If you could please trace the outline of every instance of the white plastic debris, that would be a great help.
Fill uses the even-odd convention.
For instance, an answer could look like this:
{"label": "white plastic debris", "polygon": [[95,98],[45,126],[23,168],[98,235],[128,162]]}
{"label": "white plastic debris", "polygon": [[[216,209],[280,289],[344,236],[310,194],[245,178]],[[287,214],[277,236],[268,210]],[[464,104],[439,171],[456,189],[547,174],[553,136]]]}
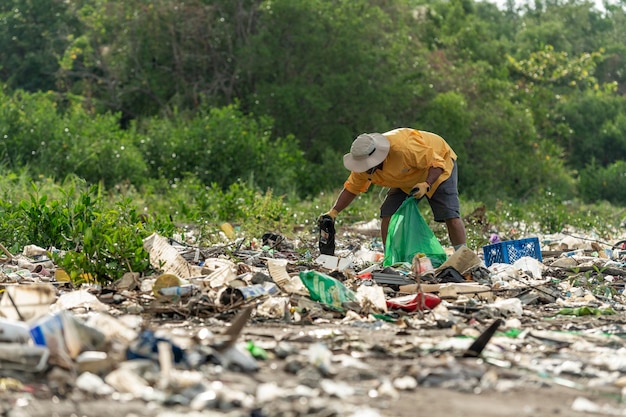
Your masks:
{"label": "white plastic debris", "polygon": [[236,265],[231,261],[225,259],[215,258],[210,258],[205,260],[203,272],[208,272],[206,280],[211,288],[216,288],[221,287],[229,282],[234,280],[237,278]]}
{"label": "white plastic debris", "polygon": [[501,312],[507,317],[512,316],[519,317],[523,315],[523,309],[521,300],[518,298],[509,298],[507,299],[498,299],[494,301],[491,305],[492,307]]}
{"label": "white plastic debris", "polygon": [[290,276],[287,271],[286,268],[288,261],[284,259],[280,259],[268,258],[267,263],[269,274],[279,288],[284,291],[290,294],[309,295],[308,291],[300,279],[298,275]]}
{"label": "white plastic debris", "polygon": [[49,313],[51,304],[55,301],[56,295],[54,287],[50,284],[32,284],[28,285],[9,285],[5,287],[5,292],[0,300],[0,314],[9,319],[16,320],[26,320],[35,319]]}
{"label": "white plastic debris", "polygon": [[378,285],[368,286],[362,285],[357,288],[356,294],[359,300],[361,305],[366,305],[366,303],[370,303],[378,310],[383,312],[387,312],[387,308],[386,297],[384,291],[382,287]]}
{"label": "white plastic debris", "polygon": [[340,257],[329,255],[322,254],[317,259],[316,257],[315,262],[324,268],[331,270],[335,270],[342,271],[353,266],[353,260],[347,257]]}
{"label": "white plastic debris", "polygon": [[78,290],[70,292],[61,295],[56,302],[50,307],[50,311],[55,312],[66,310],[75,310],[80,309],[86,311],[108,311],[108,306],[100,301],[97,297],[86,290]]}
{"label": "white plastic debris", "polygon": [[626,410],[621,408],[616,407],[606,404],[601,405],[591,401],[589,399],[582,397],[577,397],[573,402],[571,407],[573,411],[584,413],[591,413],[605,415],[622,416],[626,416]]}
{"label": "white plastic debris", "polygon": [[168,239],[154,233],[143,240],[144,248],[149,254],[149,259],[151,264],[155,269],[160,270],[164,273],[170,273],[182,278],[186,279],[202,275],[202,267],[191,264],[181,255],[177,249],[170,245]]}
{"label": "white plastic debris", "polygon": [[536,259],[528,256],[524,256],[514,262],[513,266],[527,273],[535,279],[542,279],[542,271],[546,269],[543,263]]}
{"label": "white plastic debris", "polygon": [[76,386],[83,391],[99,395],[108,395],[113,393],[114,389],[109,385],[105,383],[103,379],[96,375],[90,372],[83,372],[76,380]]}

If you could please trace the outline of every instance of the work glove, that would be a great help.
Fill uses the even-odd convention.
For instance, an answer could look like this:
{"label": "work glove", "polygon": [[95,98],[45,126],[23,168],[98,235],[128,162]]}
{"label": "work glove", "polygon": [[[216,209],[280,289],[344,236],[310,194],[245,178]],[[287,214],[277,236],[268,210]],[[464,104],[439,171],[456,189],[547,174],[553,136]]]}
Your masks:
{"label": "work glove", "polygon": [[320,225],[323,221],[324,220],[329,218],[332,219],[333,223],[334,223],[336,218],[338,214],[337,210],[333,209],[332,209],[327,212],[319,216],[317,220],[318,225]]}
{"label": "work glove", "polygon": [[430,191],[430,185],[426,182],[422,182],[417,184],[412,188],[411,193],[412,196],[417,199],[421,199],[426,193]]}

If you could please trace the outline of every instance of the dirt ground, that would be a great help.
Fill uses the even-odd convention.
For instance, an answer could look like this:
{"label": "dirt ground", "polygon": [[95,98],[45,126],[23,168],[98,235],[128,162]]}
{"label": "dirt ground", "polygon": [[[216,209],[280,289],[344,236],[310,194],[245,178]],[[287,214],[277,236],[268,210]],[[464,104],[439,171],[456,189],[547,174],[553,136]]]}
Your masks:
{"label": "dirt ground", "polygon": [[[166,405],[134,399],[125,401],[116,399],[115,395],[106,397],[90,396],[76,390],[64,397],[43,393],[32,395],[4,391],[0,394],[2,417],[30,417],[189,416],[325,416],[452,417],[557,416],[626,415],[626,409],[619,401],[619,390],[611,388],[585,388],[586,380],[580,376],[560,380],[510,367],[492,365],[479,358],[461,358],[458,352],[435,352],[430,355],[410,348],[409,341],[416,337],[448,337],[450,330],[425,331],[414,329],[401,329],[384,326],[377,329],[334,324],[305,326],[271,323],[251,322],[240,337],[244,340],[252,340],[259,346],[266,346],[269,353],[275,341],[286,341],[302,350],[319,340],[329,345],[336,359],[345,353],[368,365],[367,369],[356,370],[334,362],[332,374],[326,377],[340,383],[346,383],[355,391],[350,395],[317,395],[318,404],[314,405],[315,398],[291,396],[278,398],[262,407],[250,407],[233,405],[217,409],[193,410],[185,405],[176,404]],[[254,373],[226,371],[218,377],[224,386],[253,393],[260,384],[273,382],[282,387],[293,387],[310,378],[312,374],[287,372],[289,358],[271,357],[259,362],[260,370]],[[415,389],[395,391],[388,395],[376,390],[382,380],[395,379],[405,375],[424,375],[437,373],[441,379],[425,379]],[[573,411],[572,404],[585,399],[605,408],[601,414],[584,411]],[[490,380],[507,382],[498,388],[483,381]],[[180,326],[188,328],[188,323],[166,323],[172,329]],[[312,379],[319,381],[322,377],[315,374]],[[404,347],[391,351],[388,346]],[[564,386],[564,382],[571,383],[574,387]]]}
{"label": "dirt ground", "polygon": [[[401,417],[427,416],[432,417],[510,417],[528,416],[537,417],[559,416],[582,417],[589,416],[590,413],[573,411],[571,405],[577,397],[594,398],[576,390],[555,386],[550,387],[526,388],[504,393],[491,392],[478,394],[463,393],[437,388],[420,388],[410,393],[402,393],[399,399],[392,401],[381,401],[367,400],[371,407],[379,409],[382,416]],[[198,415],[217,416],[221,415],[242,416],[251,416],[251,411],[239,410],[222,412],[213,410],[204,412],[192,411],[180,406],[162,407],[136,400],[124,403],[105,399],[87,401],[57,400],[36,400],[23,407],[17,407],[4,414],[8,417],[106,417],[117,416],[121,417],[178,416],[194,416]],[[608,402],[611,407],[616,407],[615,403]],[[607,401],[602,398],[595,398],[600,401]]]}

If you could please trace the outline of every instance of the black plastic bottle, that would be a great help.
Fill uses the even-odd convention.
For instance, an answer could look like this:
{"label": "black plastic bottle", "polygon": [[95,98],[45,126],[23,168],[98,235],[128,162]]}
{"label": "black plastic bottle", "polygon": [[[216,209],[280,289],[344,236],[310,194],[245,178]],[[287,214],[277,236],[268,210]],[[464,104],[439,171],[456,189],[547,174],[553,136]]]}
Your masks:
{"label": "black plastic bottle", "polygon": [[328,215],[322,215],[318,222],[319,228],[319,249],[321,254],[334,255],[335,249],[335,229],[334,222],[333,218]]}

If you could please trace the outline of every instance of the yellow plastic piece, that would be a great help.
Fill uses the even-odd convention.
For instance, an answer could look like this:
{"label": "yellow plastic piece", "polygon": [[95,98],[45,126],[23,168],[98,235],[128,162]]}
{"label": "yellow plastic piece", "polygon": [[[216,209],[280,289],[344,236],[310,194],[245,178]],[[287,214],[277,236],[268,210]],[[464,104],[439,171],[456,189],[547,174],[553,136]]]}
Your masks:
{"label": "yellow plastic piece", "polygon": [[70,281],[70,277],[68,273],[64,270],[62,269],[56,269],[54,273],[54,276],[57,282],[68,282]]}
{"label": "yellow plastic piece", "polygon": [[221,229],[229,239],[234,239],[235,237],[235,232],[233,227],[230,223],[226,222],[221,225]]}

